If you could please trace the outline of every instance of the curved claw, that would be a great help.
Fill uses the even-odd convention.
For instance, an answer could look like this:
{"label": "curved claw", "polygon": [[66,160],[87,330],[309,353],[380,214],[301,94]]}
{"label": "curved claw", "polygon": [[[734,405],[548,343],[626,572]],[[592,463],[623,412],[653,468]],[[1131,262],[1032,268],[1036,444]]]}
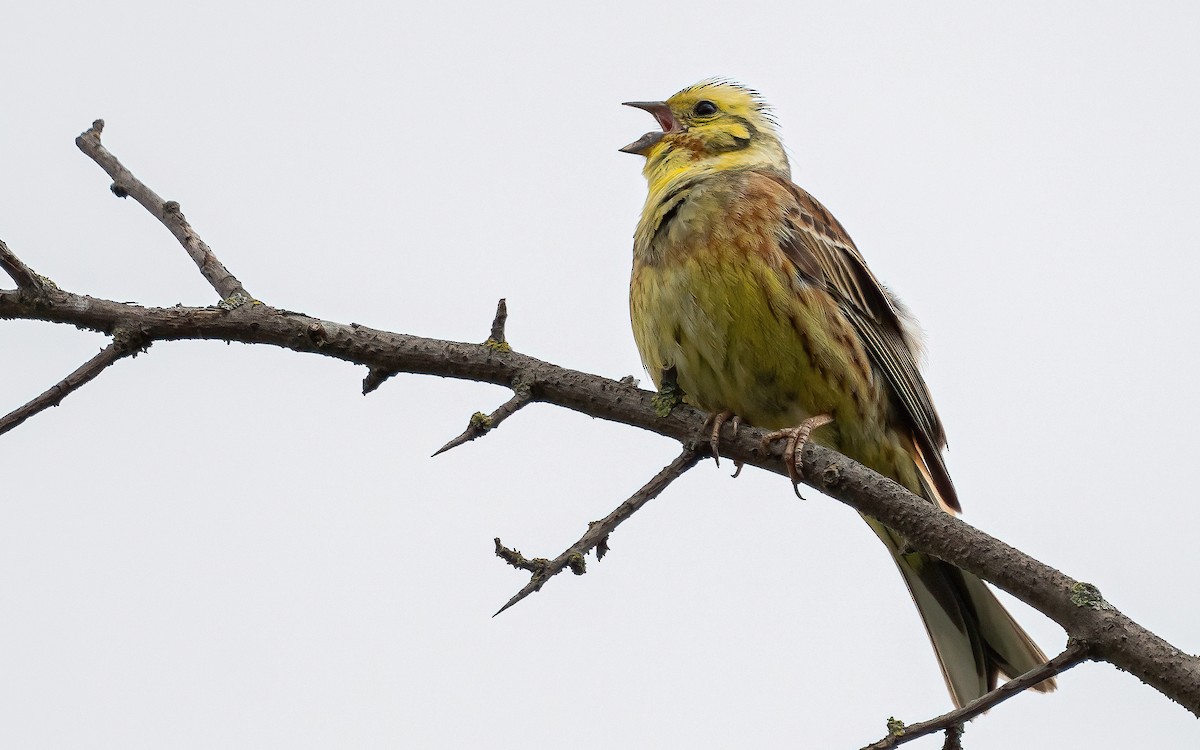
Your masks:
{"label": "curved claw", "polygon": [[718,468],[720,464],[719,446],[720,440],[720,432],[725,423],[729,421],[733,430],[733,436],[736,436],[741,424],[741,418],[728,409],[711,415],[705,423],[706,428],[711,423],[711,431],[709,435],[709,442],[712,454]]}
{"label": "curved claw", "polygon": [[774,441],[783,439],[787,441],[783,453],[783,460],[797,497],[801,497],[798,488],[803,479],[802,452],[814,429],[830,423],[834,420],[831,415],[818,415],[805,419],[795,427],[782,429],[768,434],[762,439],[761,446],[764,451],[769,450],[769,444]]}

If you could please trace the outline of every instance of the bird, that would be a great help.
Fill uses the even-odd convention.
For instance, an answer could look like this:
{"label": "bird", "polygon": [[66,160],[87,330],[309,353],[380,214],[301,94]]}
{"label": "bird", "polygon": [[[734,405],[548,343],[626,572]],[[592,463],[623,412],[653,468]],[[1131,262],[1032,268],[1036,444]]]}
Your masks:
{"label": "bird", "polygon": [[[787,440],[784,459],[794,483],[800,480],[799,450],[808,438],[858,461],[950,513],[962,510],[942,455],[947,437],[918,364],[923,356],[923,335],[910,311],[891,290],[879,282],[838,220],[808,192],[794,184],[776,119],[759,92],[728,79],[713,78],[685,88],[663,101],[624,102],[655,117],[659,127],[619,150],[643,157],[648,194],[634,234],[630,297],[631,324],[641,360],[658,389],[682,393],[682,400],[708,412],[715,456],[721,427],[728,420],[774,431],[767,438]],[[864,514],[899,569],[927,631],[953,703],[959,707],[995,688],[1000,676],[1015,677],[1046,662],[1046,656],[979,577],[908,546],[902,536]],[[1049,693],[1055,682],[1046,679],[1036,689]]]}

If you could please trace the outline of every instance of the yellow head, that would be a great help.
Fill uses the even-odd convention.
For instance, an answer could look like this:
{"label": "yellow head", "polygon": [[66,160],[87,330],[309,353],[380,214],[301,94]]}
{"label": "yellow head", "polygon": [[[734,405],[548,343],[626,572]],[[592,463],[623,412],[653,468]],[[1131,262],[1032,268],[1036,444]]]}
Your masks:
{"label": "yellow head", "polygon": [[684,89],[663,102],[625,102],[629,106],[645,110],[655,116],[662,130],[651,132],[619,150],[647,157],[643,171],[653,192],[680,178],[734,169],[769,169],[790,178],[790,168],[770,112],[757,92],[732,82],[711,78]]}

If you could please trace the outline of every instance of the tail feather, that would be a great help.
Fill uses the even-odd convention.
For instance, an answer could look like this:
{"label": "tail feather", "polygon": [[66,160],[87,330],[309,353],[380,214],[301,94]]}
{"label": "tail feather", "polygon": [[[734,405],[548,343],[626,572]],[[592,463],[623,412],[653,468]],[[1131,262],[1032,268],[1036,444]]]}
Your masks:
{"label": "tail feather", "polygon": [[[929,636],[954,703],[959,707],[995,688],[1001,674],[1011,678],[1046,662],[1046,656],[1005,609],[981,579],[945,562],[921,553],[903,553],[903,539],[874,519],[864,518],[889,549],[908,587]],[[1056,687],[1051,678],[1034,688],[1047,693]]]}
{"label": "tail feather", "polygon": [[[1013,678],[1046,662],[1047,658],[1044,653],[1004,607],[983,581],[975,576],[955,568],[954,572],[958,573],[970,603],[976,613],[983,639],[987,645],[990,665],[1002,675],[1008,678]],[[1033,688],[1041,692],[1051,692],[1057,687],[1052,677]],[[993,672],[989,677],[991,688],[996,685],[998,675]]]}

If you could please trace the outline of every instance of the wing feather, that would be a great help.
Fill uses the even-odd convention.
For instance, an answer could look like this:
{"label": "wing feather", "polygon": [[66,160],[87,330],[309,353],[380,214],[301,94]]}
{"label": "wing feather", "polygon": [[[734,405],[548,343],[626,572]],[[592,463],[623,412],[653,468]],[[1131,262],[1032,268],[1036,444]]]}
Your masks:
{"label": "wing feather", "polygon": [[913,321],[899,301],[874,277],[844,228],[817,200],[782,176],[766,174],[767,178],[778,182],[791,193],[795,203],[788,208],[780,246],[809,282],[821,284],[834,299],[857,333],[872,361],[891,388],[902,411],[902,417],[912,425],[915,446],[914,457],[930,486],[930,492],[943,507],[957,511],[960,505],[940,452],[947,444],[944,428],[919,368],[920,346]]}

